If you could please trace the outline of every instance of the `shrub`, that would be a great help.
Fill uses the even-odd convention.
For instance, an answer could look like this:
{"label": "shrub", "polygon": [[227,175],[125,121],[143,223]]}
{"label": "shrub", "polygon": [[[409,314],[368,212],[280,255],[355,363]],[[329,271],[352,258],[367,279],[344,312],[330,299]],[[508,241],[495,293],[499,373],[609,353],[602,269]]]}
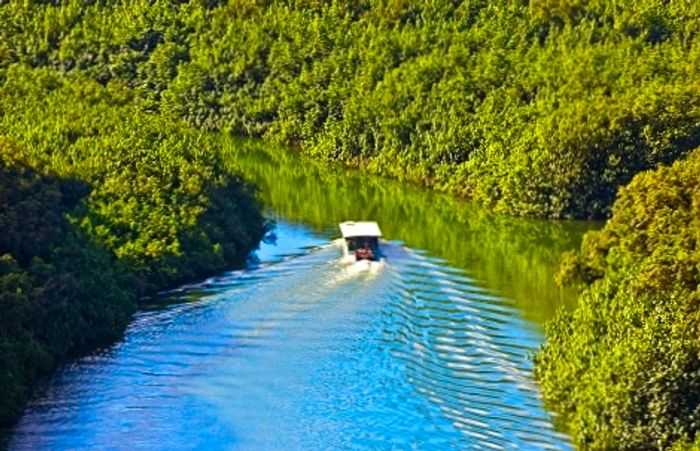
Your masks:
{"label": "shrub", "polygon": [[106,87],[83,75],[62,76],[49,69],[32,69],[15,64],[5,72],[6,80],[0,87],[0,370],[0,425],[16,420],[37,376],[51,370],[70,353],[114,340],[123,330],[135,309],[139,297],[184,281],[195,279],[242,263],[267,230],[251,186],[225,165],[217,141],[189,128],[175,118],[145,112],[133,99],[132,91],[115,81]]}
{"label": "shrub", "polygon": [[644,449],[688,446],[700,438],[700,218],[700,149],[696,149],[687,159],[638,175],[629,186],[623,188],[613,208],[613,215],[602,231],[589,233],[579,253],[568,256],[562,279],[587,281],[575,312],[560,312],[547,328],[547,343],[536,357],[536,375],[542,385],[546,403],[560,413],[562,422],[569,428],[578,446],[595,449]]}

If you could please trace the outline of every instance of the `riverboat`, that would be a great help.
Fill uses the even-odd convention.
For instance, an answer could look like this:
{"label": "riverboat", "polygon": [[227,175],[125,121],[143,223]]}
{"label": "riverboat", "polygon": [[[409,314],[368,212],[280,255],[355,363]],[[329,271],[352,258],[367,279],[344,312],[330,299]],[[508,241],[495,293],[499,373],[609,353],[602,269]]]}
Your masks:
{"label": "riverboat", "polygon": [[339,224],[342,236],[341,244],[343,249],[343,253],[344,259],[348,260],[361,261],[365,260],[370,261],[378,261],[383,259],[379,243],[382,233],[377,223],[368,221],[356,222],[352,221],[348,221]]}

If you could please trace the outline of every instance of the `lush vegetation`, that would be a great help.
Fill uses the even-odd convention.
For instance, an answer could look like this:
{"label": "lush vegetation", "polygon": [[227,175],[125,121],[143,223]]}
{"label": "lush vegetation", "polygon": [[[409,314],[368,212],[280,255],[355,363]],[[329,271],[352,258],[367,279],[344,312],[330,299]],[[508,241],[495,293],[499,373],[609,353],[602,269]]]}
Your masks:
{"label": "lush vegetation", "polygon": [[[262,223],[247,188],[220,159],[219,143],[198,131],[219,130],[289,145],[313,156],[456,193],[509,214],[559,218],[607,217],[620,188],[641,173],[617,201],[612,220],[602,233],[589,235],[580,253],[566,258],[563,277],[588,283],[575,313],[562,313],[550,328],[551,341],[536,360],[546,397],[583,447],[661,447],[695,441],[698,424],[696,398],[698,243],[698,150],[683,161],[700,142],[700,2],[685,0],[440,0],[416,3],[406,0],[247,0],[145,1],[39,0],[0,2],[0,134],[3,138],[0,224],[8,239],[0,239],[3,308],[26,319],[38,312],[46,319],[2,323],[0,358],[13,360],[0,385],[11,387],[5,413],[16,409],[27,381],[68,348],[118,332],[137,295],[237,262],[262,233]],[[106,317],[97,319],[89,304],[91,286],[109,286],[104,277],[116,286]],[[70,313],[73,323],[64,344],[49,344],[54,315]],[[58,261],[73,251],[81,273]],[[38,210],[52,219],[35,224],[26,218]],[[94,337],[82,326],[103,320]],[[50,299],[74,309],[45,308]],[[32,347],[19,351],[19,337]]]}
{"label": "lush vegetation", "polygon": [[512,217],[493,213],[484,208],[453,196],[366,174],[361,171],[349,171],[331,164],[317,162],[309,157],[291,154],[285,149],[258,141],[226,138],[228,161],[260,188],[261,199],[286,221],[299,222],[314,227],[319,236],[337,237],[337,224],[350,218],[378,221],[385,235],[391,239],[400,239],[409,248],[422,249],[446,259],[453,266],[467,269],[470,277],[507,299],[532,323],[541,325],[554,316],[558,306],[565,304],[572,309],[578,291],[573,287],[560,288],[553,281],[563,251],[579,247],[584,231],[603,226],[598,222],[536,220]]}
{"label": "lush vegetation", "polygon": [[135,307],[135,294],[125,289],[129,281],[128,273],[116,263],[107,250],[93,244],[85,233],[69,224],[67,215],[88,191],[87,185],[79,180],[62,178],[30,167],[24,160],[22,150],[10,141],[3,138],[0,143],[0,270],[0,396],[3,400],[0,410],[0,423],[5,423],[15,418],[27,395],[27,385],[38,373],[50,370],[55,363],[55,359],[84,344],[104,341],[117,335],[123,328]]}
{"label": "lush vegetation", "polygon": [[30,69],[17,64],[4,72],[5,79],[0,91],[0,295],[0,424],[15,419],[28,394],[28,387],[38,374],[50,370],[66,353],[112,339],[122,332],[135,308],[139,296],[243,262],[250,250],[256,247],[266,228],[250,187],[224,165],[217,141],[191,129],[174,118],[146,113],[134,100],[130,90],[115,82],[105,87],[85,76],[63,76],[50,69]]}
{"label": "lush vegetation", "polygon": [[264,137],[276,142],[295,145],[317,157],[357,165],[375,172],[424,183],[473,198],[500,211],[521,215],[588,218],[606,216],[618,189],[640,171],[673,161],[700,144],[700,71],[700,3],[686,0],[537,0],[455,1],[411,2],[406,0],[318,1],[170,1],[98,2],[70,0],[53,2],[12,2],[0,8],[0,20],[7,25],[0,33],[0,61],[50,67],[65,72],[83,72],[102,83],[119,79],[135,89],[153,108],[176,113],[198,127]]}
{"label": "lush vegetation", "polygon": [[579,252],[567,255],[560,276],[565,280],[579,280],[588,283],[574,312],[561,312],[548,329],[549,342],[537,357],[537,375],[542,384],[547,402],[562,413],[562,418],[581,447],[597,449],[639,449],[700,446],[700,284],[700,148],[686,159],[671,166],[638,175],[621,193],[614,206],[612,217],[601,231],[588,233]]}
{"label": "lush vegetation", "polygon": [[196,124],[241,133],[261,134],[275,141],[296,144],[316,156],[360,165],[381,174],[424,182],[471,197],[496,209],[517,214],[560,217],[604,216],[619,186],[628,182],[636,172],[676,158],[700,143],[699,86],[686,81],[698,78],[697,28],[700,6],[690,2],[637,2],[524,2],[508,1],[435,2],[379,1],[309,5],[310,1],[264,8],[244,8],[232,3],[213,13],[211,27],[196,37],[188,64],[183,65],[166,96],[166,104]]}

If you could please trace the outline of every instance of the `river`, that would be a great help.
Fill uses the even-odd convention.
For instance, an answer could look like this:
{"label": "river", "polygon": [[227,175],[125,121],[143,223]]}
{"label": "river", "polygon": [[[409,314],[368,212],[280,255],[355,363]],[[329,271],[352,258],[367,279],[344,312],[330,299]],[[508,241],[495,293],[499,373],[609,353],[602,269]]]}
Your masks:
{"label": "river", "polygon": [[[254,181],[270,216],[276,220],[275,236],[263,244],[248,269],[230,272],[162,294],[139,312],[119,343],[68,364],[47,381],[14,430],[9,443],[11,449],[386,449],[570,449],[569,438],[554,428],[552,416],[543,408],[528,357],[543,341],[542,324],[560,307],[573,305],[575,294],[557,288],[552,279],[561,252],[578,246],[582,233],[593,224],[537,221],[501,217],[450,196],[353,172],[340,172],[259,143],[231,141],[229,162]],[[367,266],[343,265],[331,239],[338,235],[336,223],[349,219],[378,221],[386,237],[387,264]]]}

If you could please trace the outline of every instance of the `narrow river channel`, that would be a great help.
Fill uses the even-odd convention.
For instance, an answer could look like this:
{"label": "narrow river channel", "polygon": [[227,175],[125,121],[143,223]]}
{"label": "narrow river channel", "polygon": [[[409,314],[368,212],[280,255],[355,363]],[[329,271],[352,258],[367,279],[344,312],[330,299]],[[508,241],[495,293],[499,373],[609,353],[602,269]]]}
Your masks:
{"label": "narrow river channel", "polygon": [[[271,216],[277,220],[276,239],[262,245],[249,269],[231,272],[164,294],[140,311],[120,342],[101,352],[79,359],[58,372],[31,404],[10,438],[10,449],[387,449],[569,449],[568,437],[555,430],[551,415],[543,409],[529,356],[543,340],[542,325],[560,306],[571,306],[574,295],[556,287],[552,279],[560,252],[577,246],[588,224],[518,220],[495,215],[452,197],[360,174],[335,172],[254,142],[232,150],[231,162],[254,180]],[[329,242],[337,235],[337,222],[349,219],[378,220],[387,238],[388,263],[367,268],[340,264],[340,250]]]}

